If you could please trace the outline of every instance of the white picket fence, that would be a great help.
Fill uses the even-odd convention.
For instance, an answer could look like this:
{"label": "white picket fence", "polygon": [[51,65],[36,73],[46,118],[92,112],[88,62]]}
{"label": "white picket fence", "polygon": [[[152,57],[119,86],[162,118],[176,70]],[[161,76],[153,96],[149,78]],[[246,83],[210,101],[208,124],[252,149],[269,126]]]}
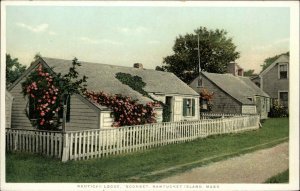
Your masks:
{"label": "white picket fence", "polygon": [[110,155],[134,152],[139,150],[143,150],[164,145],[184,142],[211,135],[219,134],[234,133],[254,129],[258,129],[260,120],[259,116],[245,116],[241,117],[227,118],[212,119],[196,121],[171,122],[132,126],[102,130],[93,130],[69,132],[66,135],[66,143],[64,152],[63,161],[72,160],[78,160],[94,158],[99,158]]}
{"label": "white picket fence", "polygon": [[61,132],[49,131],[34,130],[16,129],[7,128],[6,131],[6,150],[9,151],[23,151],[31,153],[39,153],[43,154],[57,158],[61,158],[62,154],[63,139],[63,135]]}
{"label": "white picket fence", "polygon": [[260,118],[256,114],[255,116],[244,116],[229,118],[208,119],[197,121],[190,121],[159,123],[142,125],[131,126],[101,130],[68,131],[64,134],[56,132],[32,131],[7,129],[6,138],[7,144],[6,146],[8,150],[18,150],[36,153],[42,153],[50,156],[61,157],[62,161],[75,160],[81,160],[93,158],[99,158],[107,156],[133,152],[140,150],[144,150],[155,147],[189,141],[199,138],[217,134],[234,133],[254,129],[258,129]]}
{"label": "white picket fence", "polygon": [[200,113],[200,119],[210,119],[221,118],[236,117],[248,116],[248,113],[247,115],[243,114],[234,114],[218,113]]}

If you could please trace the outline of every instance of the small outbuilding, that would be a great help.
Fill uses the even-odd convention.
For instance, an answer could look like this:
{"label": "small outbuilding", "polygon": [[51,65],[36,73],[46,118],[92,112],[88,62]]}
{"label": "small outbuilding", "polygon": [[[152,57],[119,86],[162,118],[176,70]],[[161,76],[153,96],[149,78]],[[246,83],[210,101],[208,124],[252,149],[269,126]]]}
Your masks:
{"label": "small outbuilding", "polygon": [[239,76],[235,76],[231,74],[219,74],[215,73],[201,72],[198,78],[192,81],[190,85],[196,92],[200,93],[204,89],[210,92],[214,92],[211,104],[212,102],[212,113],[237,114],[259,114],[262,119],[267,118],[270,106],[270,96],[264,92],[258,87],[247,77]]}

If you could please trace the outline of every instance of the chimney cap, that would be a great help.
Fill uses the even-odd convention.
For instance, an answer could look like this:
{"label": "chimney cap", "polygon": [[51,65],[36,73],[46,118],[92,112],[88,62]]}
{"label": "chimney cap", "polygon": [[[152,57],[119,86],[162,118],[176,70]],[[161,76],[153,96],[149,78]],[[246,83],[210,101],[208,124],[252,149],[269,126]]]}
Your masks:
{"label": "chimney cap", "polygon": [[139,63],[134,63],[133,66],[135,68],[143,69],[143,64]]}

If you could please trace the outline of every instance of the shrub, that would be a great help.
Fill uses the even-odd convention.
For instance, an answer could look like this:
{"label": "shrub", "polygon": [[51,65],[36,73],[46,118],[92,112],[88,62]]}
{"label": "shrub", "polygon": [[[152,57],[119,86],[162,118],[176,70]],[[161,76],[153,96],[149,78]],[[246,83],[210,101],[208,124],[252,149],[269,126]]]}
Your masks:
{"label": "shrub", "polygon": [[281,104],[280,104],[278,100],[274,100],[274,102],[271,108],[269,113],[269,117],[273,118],[280,117],[288,117],[288,111],[286,107],[285,107]]}

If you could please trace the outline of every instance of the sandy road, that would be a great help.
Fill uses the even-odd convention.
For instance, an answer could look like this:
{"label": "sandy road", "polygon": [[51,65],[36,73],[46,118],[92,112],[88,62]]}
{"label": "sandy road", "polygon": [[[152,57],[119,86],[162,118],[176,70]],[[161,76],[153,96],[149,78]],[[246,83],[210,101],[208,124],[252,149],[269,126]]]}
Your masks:
{"label": "sandy road", "polygon": [[189,171],[165,178],[157,182],[160,183],[262,183],[266,180],[272,176],[284,171],[289,168],[288,147],[288,141],[271,148],[260,150],[240,156],[231,158],[226,160],[213,163],[206,166],[195,168]]}

